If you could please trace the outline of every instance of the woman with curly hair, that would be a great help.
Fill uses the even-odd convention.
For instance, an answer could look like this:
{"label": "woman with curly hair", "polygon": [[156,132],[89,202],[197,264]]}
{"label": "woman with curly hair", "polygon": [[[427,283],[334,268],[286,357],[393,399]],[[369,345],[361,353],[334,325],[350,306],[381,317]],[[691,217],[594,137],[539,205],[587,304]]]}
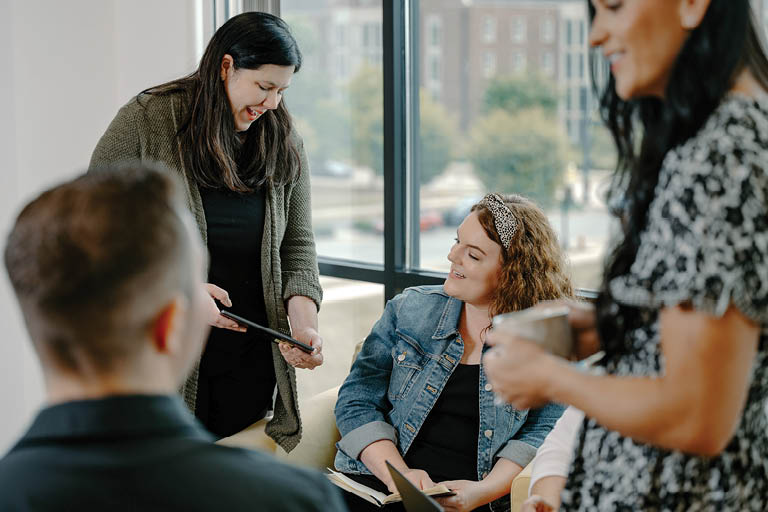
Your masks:
{"label": "woman with curly hair", "polygon": [[[339,393],[335,414],[342,437],[335,463],[337,469],[363,484],[383,492],[396,490],[385,465],[387,460],[423,490],[442,482],[457,495],[439,499],[446,510],[509,510],[509,484],[529,461],[562,412],[562,406],[551,404],[528,410],[497,404],[480,362],[493,315],[524,309],[542,301],[572,296],[572,288],[557,239],[543,212],[525,197],[490,194],[477,204],[457,230],[456,242],[447,255],[452,267],[444,285],[412,287],[390,300],[381,319],[375,324]],[[374,510],[373,506],[351,494],[344,493],[351,510]]]}

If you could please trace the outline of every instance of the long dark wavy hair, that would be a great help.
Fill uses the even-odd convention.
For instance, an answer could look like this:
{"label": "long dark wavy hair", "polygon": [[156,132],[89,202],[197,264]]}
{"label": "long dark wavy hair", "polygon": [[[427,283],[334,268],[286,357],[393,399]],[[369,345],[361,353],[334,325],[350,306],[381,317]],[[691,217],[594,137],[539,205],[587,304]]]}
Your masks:
{"label": "long dark wavy hair", "polygon": [[295,139],[290,136],[293,129],[291,117],[283,100],[276,109],[267,111],[256,121],[251,124],[243,140],[236,133],[232,112],[220,71],[223,57],[227,54],[232,56],[235,69],[257,69],[263,65],[294,66],[294,72],[298,72],[302,63],[301,52],[286,23],[276,16],[261,12],[246,12],[232,18],[216,31],[205,50],[197,70],[185,77],[147,89],[140,95],[165,95],[183,93],[189,106],[177,133],[188,170],[198,185],[208,188],[226,188],[238,192],[247,193],[265,185],[284,185],[296,179],[301,171],[299,150]]}
{"label": "long dark wavy hair", "polygon": [[[640,243],[640,236],[646,226],[649,207],[653,199],[664,157],[671,150],[687,141],[699,131],[733,86],[738,74],[747,68],[763,86],[768,88],[768,63],[748,0],[712,0],[699,27],[691,31],[676,60],[663,99],[650,97],[624,101],[616,94],[614,76],[610,75],[601,89],[596,77],[608,75],[605,60],[594,50],[591,56],[593,86],[600,98],[600,115],[612,134],[618,150],[618,160],[612,191],[613,199],[620,198],[621,207],[613,213],[620,218],[625,236],[609,257],[597,306],[598,330],[603,346],[610,355],[629,352],[627,333],[640,325],[640,310],[617,303],[611,295],[608,285],[613,278],[627,274],[636,257]],[[595,9],[588,0],[590,19],[594,19]]]}

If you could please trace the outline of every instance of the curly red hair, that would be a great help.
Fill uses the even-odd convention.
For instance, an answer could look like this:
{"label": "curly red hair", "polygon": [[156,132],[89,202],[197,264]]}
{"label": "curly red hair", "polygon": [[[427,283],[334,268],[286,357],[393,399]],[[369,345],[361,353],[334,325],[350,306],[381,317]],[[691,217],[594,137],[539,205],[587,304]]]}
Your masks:
{"label": "curly red hair", "polygon": [[499,195],[517,220],[517,227],[508,249],[504,248],[495,226],[493,215],[490,210],[481,204],[474,205],[470,211],[478,213],[478,219],[490,239],[502,246],[502,257],[499,283],[494,293],[489,310],[491,316],[524,309],[532,306],[541,301],[562,298],[569,298],[573,296],[573,288],[566,267],[565,257],[558,243],[556,235],[543,211],[532,201],[520,195]]}

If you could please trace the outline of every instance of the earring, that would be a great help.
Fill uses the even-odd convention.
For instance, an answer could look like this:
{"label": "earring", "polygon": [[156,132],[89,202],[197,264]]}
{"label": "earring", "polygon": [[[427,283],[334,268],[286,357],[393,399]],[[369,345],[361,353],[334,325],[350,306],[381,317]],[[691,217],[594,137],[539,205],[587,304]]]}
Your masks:
{"label": "earring", "polygon": [[690,31],[696,28],[696,24],[695,17],[691,15],[690,15],[682,19],[682,28],[686,30]]}

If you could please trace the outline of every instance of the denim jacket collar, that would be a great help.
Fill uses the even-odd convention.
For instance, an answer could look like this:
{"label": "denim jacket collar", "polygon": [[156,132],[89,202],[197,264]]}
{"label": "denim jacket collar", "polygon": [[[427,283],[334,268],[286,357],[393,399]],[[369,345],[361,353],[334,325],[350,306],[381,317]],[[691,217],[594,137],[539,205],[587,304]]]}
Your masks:
{"label": "denim jacket collar", "polygon": [[431,339],[447,339],[459,334],[458,330],[458,326],[463,305],[463,302],[453,297],[448,297],[444,308],[436,329]]}

